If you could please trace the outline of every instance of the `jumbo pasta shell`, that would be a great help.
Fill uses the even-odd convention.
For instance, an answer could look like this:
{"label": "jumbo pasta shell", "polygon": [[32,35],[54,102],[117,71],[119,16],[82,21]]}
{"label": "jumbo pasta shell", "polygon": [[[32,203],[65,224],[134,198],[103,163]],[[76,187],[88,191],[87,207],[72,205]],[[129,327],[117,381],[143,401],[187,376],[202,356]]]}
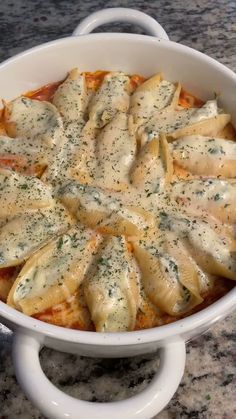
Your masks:
{"label": "jumbo pasta shell", "polygon": [[213,137],[217,135],[219,131],[220,131],[230,122],[231,116],[228,114],[220,114],[216,116],[196,123],[179,129],[171,133],[170,137],[167,137],[171,140],[172,140],[186,136],[192,135],[196,135],[211,136]]}
{"label": "jumbo pasta shell", "polygon": [[75,226],[63,235],[54,240],[38,252],[28,260],[21,271],[12,288],[8,297],[8,304],[18,308],[26,314],[31,315],[42,312],[68,299],[77,291],[92,260],[93,254],[101,240],[101,236],[79,226]]}

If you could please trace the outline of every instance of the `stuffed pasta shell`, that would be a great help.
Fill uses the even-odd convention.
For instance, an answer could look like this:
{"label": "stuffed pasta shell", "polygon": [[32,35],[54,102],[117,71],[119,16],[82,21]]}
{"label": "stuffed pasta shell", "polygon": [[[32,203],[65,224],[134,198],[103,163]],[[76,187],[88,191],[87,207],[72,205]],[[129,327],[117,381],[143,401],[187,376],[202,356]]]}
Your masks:
{"label": "stuffed pasta shell", "polygon": [[223,129],[230,120],[230,115],[221,113],[219,113],[216,101],[207,101],[201,108],[177,109],[173,110],[171,107],[167,107],[160,111],[154,113],[148,121],[144,125],[139,128],[138,132],[142,145],[149,141],[154,137],[157,137],[161,132],[166,134],[174,139],[184,136],[197,134],[202,135],[214,136],[221,130]]}
{"label": "stuffed pasta shell", "polygon": [[117,112],[127,112],[129,107],[130,93],[130,81],[128,76],[121,72],[112,72],[107,74],[104,78],[103,82],[99,89],[93,97],[89,105],[89,121],[97,127],[101,128],[107,124],[115,116]]}
{"label": "stuffed pasta shell", "polygon": [[214,137],[207,137],[199,135],[194,135],[177,139],[177,140],[172,143],[172,148],[173,158],[176,163],[194,174],[206,176],[221,176],[227,178],[236,178],[236,145],[235,141]]}
{"label": "stuffed pasta shell", "polygon": [[0,218],[6,219],[20,213],[24,213],[28,209],[38,209],[53,206],[54,202],[50,187],[44,184],[40,179],[30,176],[21,175],[11,170],[0,170],[0,182],[1,186],[0,191],[0,198],[1,202],[0,211]]}
{"label": "stuffed pasta shell", "polygon": [[70,299],[78,289],[84,277],[98,245],[102,237],[98,234],[81,226],[77,225],[55,239],[36,253],[27,261],[16,280],[12,288],[8,297],[8,304],[18,308],[25,313],[30,315],[34,315],[63,302]]}
{"label": "stuffed pasta shell", "polygon": [[202,209],[205,213],[209,212],[214,216],[223,222],[228,223],[235,223],[236,219],[235,205],[236,201],[236,182],[234,181],[211,178],[209,179],[197,179],[175,182],[172,186],[172,196],[176,201],[181,206],[193,213],[200,212]]}
{"label": "stuffed pasta shell", "polygon": [[64,207],[58,203],[51,207],[34,211],[27,211],[22,214],[17,214],[4,223],[0,228],[0,267],[16,266],[22,263],[26,260],[36,251],[42,247],[51,240],[54,236],[67,229],[74,223],[74,220]]}
{"label": "stuffed pasta shell", "polygon": [[124,113],[117,113],[115,117],[106,125],[97,139],[96,144],[96,150],[97,164],[95,174],[95,182],[100,186],[110,189],[120,190],[122,188],[126,188],[129,181],[129,172],[132,164],[135,158],[137,146],[135,137],[130,126],[130,120],[128,115]]}
{"label": "stuffed pasta shell", "polygon": [[129,194],[124,194],[123,199],[119,192],[114,191],[104,190],[97,187],[92,187],[87,185],[83,185],[75,181],[71,182],[67,183],[58,190],[57,196],[66,207],[70,209],[79,221],[92,228],[97,229],[102,232],[112,234],[129,234],[127,235],[137,234],[144,229],[155,222],[153,216],[137,204],[133,205],[132,198],[129,203]]}
{"label": "stuffed pasta shell", "polygon": [[174,233],[167,232],[160,237],[160,232],[156,232],[151,234],[147,233],[146,237],[141,240],[133,242],[134,250],[134,254],[141,270],[141,278],[146,294],[157,307],[171,315],[175,315],[183,313],[202,302],[200,291],[197,268],[189,256],[182,242],[178,239]]}
{"label": "stuffed pasta shell", "polygon": [[11,102],[10,102],[5,105],[4,120],[7,132],[12,137],[23,137],[29,139],[33,139],[37,141],[37,138],[42,139],[46,145],[51,146],[58,144],[60,141],[63,130],[63,126],[62,119],[58,111],[54,105],[46,101],[41,101],[32,99],[25,97],[20,97]]}
{"label": "stuffed pasta shell", "polygon": [[79,73],[78,69],[73,69],[69,74],[65,81],[59,86],[54,95],[53,99],[53,103],[59,111],[65,121],[67,122],[78,120],[79,118],[84,116],[88,102],[88,94],[84,75]]}
{"label": "stuffed pasta shell", "polygon": [[102,244],[98,252],[97,258],[92,270],[88,273],[84,288],[86,300],[94,323],[97,331],[104,332],[120,332],[128,330],[133,330],[139,305],[139,291],[140,287],[139,276],[139,270],[134,258],[129,248],[128,244],[123,236],[107,237]]}
{"label": "stuffed pasta shell", "polygon": [[150,78],[139,86],[134,92],[131,97],[130,104],[130,112],[134,119],[135,124],[138,126],[144,124],[152,115],[156,111],[163,109],[170,105],[174,110],[178,103],[178,99],[180,92],[180,85],[176,85],[166,80],[162,80],[161,75],[157,74]]}

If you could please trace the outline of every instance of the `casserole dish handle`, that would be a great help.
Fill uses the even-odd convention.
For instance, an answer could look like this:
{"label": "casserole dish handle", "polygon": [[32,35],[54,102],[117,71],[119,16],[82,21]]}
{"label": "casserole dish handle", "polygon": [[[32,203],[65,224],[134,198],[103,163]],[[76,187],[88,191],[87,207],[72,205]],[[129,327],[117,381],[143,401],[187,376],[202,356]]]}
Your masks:
{"label": "casserole dish handle", "polygon": [[157,372],[151,382],[144,390],[134,396],[125,400],[105,403],[90,402],[77,399],[66,394],[51,383],[42,370],[40,363],[39,354],[41,347],[40,343],[33,337],[19,331],[14,334],[13,351],[13,360],[18,381],[28,397],[39,410],[50,419],[86,419],[90,418],[95,419],[149,419],[161,411],[166,405],[172,397],[177,389],[183,375],[185,364],[185,343],[181,339],[164,345],[160,350],[160,364]]}
{"label": "casserole dish handle", "polygon": [[170,40],[167,34],[163,28],[155,19],[148,15],[140,11],[134,9],[128,8],[121,8],[109,8],[98,11],[91,14],[89,16],[82,20],[80,24],[74,30],[72,35],[76,35],[75,36],[88,34],[92,31],[99,26],[106,24],[120,21],[137,25],[144,29],[148,34],[161,39]]}

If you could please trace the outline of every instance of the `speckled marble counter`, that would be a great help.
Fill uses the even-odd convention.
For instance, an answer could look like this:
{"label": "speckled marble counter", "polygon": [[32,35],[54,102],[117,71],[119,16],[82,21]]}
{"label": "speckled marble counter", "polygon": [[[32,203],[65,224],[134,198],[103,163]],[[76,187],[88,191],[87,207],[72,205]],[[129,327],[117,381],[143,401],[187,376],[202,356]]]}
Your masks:
{"label": "speckled marble counter", "polygon": [[[0,61],[25,49],[43,42],[70,34],[78,22],[92,11],[107,7],[121,6],[134,7],[150,14],[162,24],[172,40],[177,41],[203,51],[236,71],[236,2],[224,0],[189,0],[160,0],[152,1],[136,0],[135,4],[130,0],[111,1],[51,0],[46,1],[38,0],[1,0],[0,5]],[[172,400],[162,413],[158,415],[158,419],[177,419],[181,418],[203,419],[207,418],[224,419],[236,419],[236,311],[225,320],[218,323],[208,332],[188,344],[186,370],[178,391]],[[158,367],[158,355],[150,355],[131,359],[117,360],[88,359],[44,349],[41,358],[43,367],[48,377],[57,385],[70,394],[87,400],[98,401],[118,400],[130,396],[145,387]],[[15,379],[11,358],[12,333],[7,329],[0,326],[0,418],[39,419],[44,418],[25,397]],[[113,31],[140,32],[138,28],[119,24],[111,26]],[[112,29],[108,25],[106,29]]]}

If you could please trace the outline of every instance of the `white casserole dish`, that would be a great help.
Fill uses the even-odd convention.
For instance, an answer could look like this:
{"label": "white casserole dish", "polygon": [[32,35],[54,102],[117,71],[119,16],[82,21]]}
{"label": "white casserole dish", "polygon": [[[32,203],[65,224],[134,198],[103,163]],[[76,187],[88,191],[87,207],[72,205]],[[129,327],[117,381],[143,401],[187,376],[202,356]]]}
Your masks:
{"label": "white casserole dish", "polygon": [[[94,419],[133,419],[148,419],[161,411],[171,398],[176,390],[183,374],[185,362],[185,342],[208,329],[211,324],[224,317],[236,306],[236,287],[225,296],[207,308],[196,314],[171,324],[147,330],[122,333],[97,333],[71,330],[47,324],[26,316],[0,301],[0,320],[14,331],[13,358],[17,377],[28,398],[49,418],[84,419],[90,417]],[[130,74],[137,73],[147,76],[162,71],[166,79],[180,82],[185,88],[204,100],[212,97],[213,92],[220,92],[220,105],[232,115],[236,124],[236,75],[226,67],[209,57],[190,48],[171,42],[162,27],[152,18],[140,12],[130,9],[115,8],[96,12],[84,20],[74,31],[73,36],[47,43],[31,49],[6,61],[0,65],[0,91],[3,98],[12,99],[23,92],[35,89],[45,84],[62,79],[71,68],[78,67],[81,71],[110,70],[121,70]],[[54,349],[93,357],[127,357],[154,351],[160,348],[160,368],[149,386],[141,393],[124,401],[103,404],[80,401],[65,394],[52,385],[46,377],[40,366],[39,352],[43,345]],[[119,20],[136,23],[145,29],[151,36],[113,33],[87,34],[99,25]]]}

